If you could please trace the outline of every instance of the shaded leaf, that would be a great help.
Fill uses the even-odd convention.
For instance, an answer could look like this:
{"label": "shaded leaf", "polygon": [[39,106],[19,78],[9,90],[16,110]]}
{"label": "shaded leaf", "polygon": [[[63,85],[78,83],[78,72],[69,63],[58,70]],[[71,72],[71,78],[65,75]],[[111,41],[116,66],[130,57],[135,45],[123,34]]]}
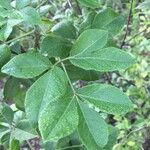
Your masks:
{"label": "shaded leaf", "polygon": [[5,45],[0,45],[0,70],[1,68],[1,67],[9,61],[11,56],[11,52],[9,48]]}
{"label": "shaded leaf", "polygon": [[80,80],[91,81],[98,80],[100,77],[100,73],[95,71],[87,70],[87,71],[77,67],[70,64],[69,66],[69,63],[66,67],[68,74],[71,80],[74,81]]}
{"label": "shaded leaf", "polygon": [[47,54],[50,57],[64,57],[68,56],[72,45],[69,41],[65,39],[58,36],[52,35],[50,35],[45,38],[43,40],[41,44],[41,51],[43,54]]}
{"label": "shaded leaf", "polygon": [[57,35],[59,35],[65,38],[71,39],[75,39],[77,36],[76,29],[73,24],[72,22],[68,21],[64,20],[66,21],[62,21],[56,24],[51,30],[53,32]]}
{"label": "shaded leaf", "polygon": [[92,24],[95,17],[96,13],[97,12],[93,11],[91,12],[90,12],[82,23],[81,22],[79,33],[81,33],[85,30],[90,29],[92,28]]}
{"label": "shaded leaf", "polygon": [[15,96],[15,94],[16,96],[18,92],[20,88],[20,87],[18,79],[11,77],[6,81],[4,88],[4,98],[6,101],[13,100]]}

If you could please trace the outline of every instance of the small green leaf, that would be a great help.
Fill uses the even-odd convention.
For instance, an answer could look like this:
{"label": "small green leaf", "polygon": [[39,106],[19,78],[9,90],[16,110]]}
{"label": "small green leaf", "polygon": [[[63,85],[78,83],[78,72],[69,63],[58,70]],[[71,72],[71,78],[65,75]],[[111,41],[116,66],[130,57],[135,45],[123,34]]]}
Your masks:
{"label": "small green leaf", "polygon": [[128,68],[130,66],[135,63],[135,61],[132,56],[125,52],[119,49],[111,47],[106,48],[102,48],[106,45],[108,35],[106,31],[101,30],[97,29],[89,29],[91,30],[87,30],[82,33],[74,45],[72,49],[70,54],[70,58],[69,58],[72,64],[78,67],[82,68],[86,70],[94,70],[103,72],[124,69]]}
{"label": "small green leaf", "polygon": [[9,61],[11,56],[11,52],[9,48],[5,45],[0,45],[0,70],[1,68],[1,67]]}
{"label": "small green leaf", "polygon": [[20,141],[20,142],[24,142],[23,141],[35,138],[37,135],[36,136],[36,131],[31,127],[30,123],[26,120],[21,120],[16,126],[16,127],[11,130],[11,137],[9,138],[14,139],[14,138]]}
{"label": "small green leaf", "polygon": [[72,22],[68,21],[64,20],[66,21],[62,21],[56,24],[51,30],[53,32],[57,35],[59,35],[65,38],[70,39],[75,39],[77,36],[76,29],[73,24]]}
{"label": "small green leaf", "polygon": [[6,82],[4,88],[4,99],[7,101],[13,100],[15,96],[16,94],[17,96],[18,90],[19,92],[20,87],[18,79],[14,78],[15,77],[10,77]]}
{"label": "small green leaf", "polygon": [[64,57],[68,56],[72,45],[69,41],[61,37],[53,35],[51,35],[47,36],[47,37],[43,39],[41,46],[41,51],[43,54],[47,54],[50,57]]}
{"label": "small green leaf", "polygon": [[11,138],[15,138],[20,141],[22,141],[35,138],[37,136],[35,135],[20,129],[16,128],[15,129],[11,131]]}
{"label": "small green leaf", "polygon": [[22,11],[21,9],[21,13],[24,20],[27,24],[32,25],[37,25],[41,24],[42,20],[41,22],[41,18],[39,14],[36,10],[37,9],[35,9],[31,7],[25,7]]}
{"label": "small green leaf", "polygon": [[54,102],[50,102],[44,109],[41,114],[39,118],[39,127],[42,136],[45,141],[56,141],[74,132],[78,125],[78,117],[77,108],[75,102],[76,100],[74,96],[67,91],[67,94],[60,97],[55,101]]}
{"label": "small green leaf", "polygon": [[92,24],[95,17],[96,13],[97,12],[93,11],[91,12],[90,12],[81,24],[80,27],[79,33],[81,33],[85,30],[90,29],[92,28]]}
{"label": "small green leaf", "polygon": [[78,0],[81,4],[87,7],[94,8],[99,8],[101,5],[101,1],[103,0]]}
{"label": "small green leaf", "polygon": [[20,150],[20,142],[18,140],[14,139],[11,141],[10,148],[10,150]]}
{"label": "small green leaf", "polygon": [[109,136],[108,140],[109,138],[107,145],[105,146],[103,150],[112,150],[112,148],[115,144],[117,141],[117,139],[119,131],[118,129],[112,126],[108,126],[109,132]]}
{"label": "small green leaf", "polygon": [[107,144],[108,140],[108,129],[107,125],[102,117],[95,111],[90,108],[85,104],[83,102],[79,102],[79,119],[78,132],[81,139],[83,143],[87,148],[89,150],[98,150],[102,148],[100,147],[104,147]]}
{"label": "small green leaf", "polygon": [[41,77],[31,86],[27,92],[25,102],[26,115],[29,120],[33,125],[34,126],[36,126],[41,112],[50,102],[54,101],[65,93],[67,89],[68,85],[68,81],[65,74],[60,68],[56,67],[55,67]]}
{"label": "small green leaf", "polygon": [[49,69],[51,66],[51,64],[49,60],[45,57],[38,53],[24,53],[26,54],[21,54],[16,56],[9,61],[6,65],[2,67],[1,71],[6,74],[11,75],[15,77],[22,78],[32,78],[37,76],[41,74],[45,71]]}
{"label": "small green leaf", "polygon": [[14,100],[16,107],[20,110],[24,111],[24,105],[26,93],[26,90],[20,88],[17,94],[15,95]]}
{"label": "small green leaf", "polygon": [[132,106],[133,107],[131,102],[127,96],[121,91],[117,88],[109,85],[103,84],[93,84],[84,87],[78,90],[78,93],[82,99],[87,101],[99,108],[102,111],[112,114],[124,114],[131,110]]}
{"label": "small green leaf", "polygon": [[92,28],[96,28],[105,30],[109,30],[108,31],[111,36],[117,35],[123,27],[125,22],[125,21],[124,17],[115,12],[110,8],[108,8],[104,10],[97,14],[94,19],[92,26]]}
{"label": "small green leaf", "polygon": [[10,124],[12,123],[14,117],[14,113],[12,109],[7,105],[2,103],[0,103],[0,122],[2,122]]}

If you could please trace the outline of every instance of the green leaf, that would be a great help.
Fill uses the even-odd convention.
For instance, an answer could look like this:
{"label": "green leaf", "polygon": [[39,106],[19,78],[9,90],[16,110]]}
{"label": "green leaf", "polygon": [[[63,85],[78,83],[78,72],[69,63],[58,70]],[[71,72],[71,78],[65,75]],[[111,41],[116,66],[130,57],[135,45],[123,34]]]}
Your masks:
{"label": "green leaf", "polygon": [[93,84],[84,87],[78,90],[78,93],[79,95],[82,99],[87,101],[99,108],[102,111],[112,114],[124,114],[131,110],[132,106],[132,104],[128,97],[121,91],[117,88],[110,85],[104,84]]}
{"label": "green leaf", "polygon": [[36,132],[31,126],[27,120],[23,120],[19,122],[14,129],[11,130],[11,139],[15,139],[14,138],[20,141],[20,142],[24,142],[23,141],[35,138],[37,136],[36,133]]}
{"label": "green leaf", "polygon": [[124,17],[115,12],[110,8],[108,8],[104,10],[97,14],[94,19],[92,26],[92,28],[96,28],[105,30],[109,30],[108,31],[111,36],[113,36],[119,33],[120,31],[123,27],[125,22]]}
{"label": "green leaf", "polygon": [[11,7],[11,0],[0,0],[0,6],[5,7],[3,8],[10,9]]}
{"label": "green leaf", "polygon": [[72,22],[68,21],[64,20],[66,21],[62,21],[56,24],[51,30],[53,32],[57,35],[59,35],[65,38],[70,39],[75,39],[77,36],[76,29],[73,24]]}
{"label": "green leaf", "polygon": [[16,96],[18,92],[20,88],[20,87],[18,79],[11,77],[6,81],[4,88],[4,98],[6,101],[13,100],[15,96],[15,94]]}
{"label": "green leaf", "polygon": [[68,85],[68,81],[65,74],[60,68],[56,67],[55,67],[41,77],[31,86],[27,92],[25,101],[25,105],[26,113],[27,117],[31,123],[35,126],[36,126],[41,112],[50,102],[54,101],[61,96],[64,95],[67,89]]}
{"label": "green leaf", "polygon": [[11,103],[12,99],[14,103],[15,102],[16,107],[21,110],[24,111],[24,103],[26,91],[24,88],[21,88],[21,84],[22,85],[19,80],[20,79],[13,78],[15,77],[10,77],[6,82],[4,88],[4,99],[9,102],[10,101]]}
{"label": "green leaf", "polygon": [[2,67],[1,71],[6,74],[11,75],[18,78],[23,78],[27,79],[28,78],[32,78],[37,76],[41,74],[45,71],[49,69],[51,66],[51,64],[49,60],[45,57],[38,53],[36,53],[32,52],[34,53],[29,53],[21,54],[16,56],[12,59],[4,66]]}
{"label": "green leaf", "polygon": [[[5,124],[3,125],[2,126],[0,121],[0,144],[2,144],[2,138],[7,134],[10,132],[9,126],[5,126]],[[2,122],[2,124],[3,124],[3,123]]]}
{"label": "green leaf", "polygon": [[43,40],[41,44],[41,52],[44,54],[48,55],[50,57],[64,57],[68,56],[72,45],[69,41],[65,39],[58,36],[52,35],[50,35],[45,38]]}
{"label": "green leaf", "polygon": [[41,114],[39,118],[39,127],[42,137],[45,141],[56,141],[74,132],[78,125],[78,114],[76,104],[76,100],[74,96],[67,91],[66,93],[68,94],[64,95],[63,95],[54,101],[49,103],[44,109]]}
{"label": "green leaf", "polygon": [[18,140],[14,139],[11,141],[10,148],[10,150],[20,150],[20,144]]}
{"label": "green leaf", "polygon": [[83,143],[87,148],[89,150],[98,150],[102,148],[100,147],[104,147],[107,144],[108,140],[108,129],[107,125],[102,117],[95,111],[90,108],[85,104],[83,102],[79,102],[79,119],[78,132],[81,139]]}
{"label": "green leaf", "polygon": [[94,8],[99,8],[101,5],[101,0],[78,0],[81,4],[87,7]]}
{"label": "green leaf", "polygon": [[0,45],[0,70],[1,68],[1,67],[9,61],[11,56],[11,52],[9,48],[5,45]]}
{"label": "green leaf", "polygon": [[12,123],[14,117],[14,113],[12,109],[7,105],[4,103],[5,104],[1,103],[0,104],[0,122],[2,122],[10,124]]}
{"label": "green leaf", "polygon": [[13,29],[14,26],[17,25],[23,21],[23,20],[20,14],[17,10],[7,10],[3,8],[0,7],[0,15],[3,19],[1,23],[0,24],[1,27],[0,32],[0,39],[1,41],[5,41],[10,35],[12,33]]}
{"label": "green leaf", "polygon": [[0,137],[0,139],[2,134],[4,134],[2,133],[8,130],[10,128],[3,125],[2,126],[0,122]]}
{"label": "green leaf", "polygon": [[92,28],[92,24],[95,16],[97,14],[95,13],[97,12],[94,11],[90,12],[81,24],[80,27],[79,33],[81,33],[85,30],[90,29]]}
{"label": "green leaf", "polygon": [[8,132],[2,136],[0,140],[1,140],[0,143],[2,143],[2,145],[6,145],[4,146],[8,147],[10,138],[10,132]]}
{"label": "green leaf", "polygon": [[107,144],[104,148],[104,150],[112,150],[112,148],[115,144],[117,141],[117,139],[119,131],[118,129],[112,126],[108,126],[109,132],[109,139]]}
{"label": "green leaf", "polygon": [[108,36],[106,31],[104,31],[97,29],[89,29],[91,30],[87,30],[82,33],[74,45],[72,49],[70,54],[70,58],[69,58],[72,64],[78,67],[82,68],[86,70],[94,70],[103,72],[124,69],[128,68],[130,66],[135,63],[135,60],[127,53],[119,49],[111,47],[106,48],[102,48],[106,45],[107,39]]}
{"label": "green leaf", "polygon": [[32,25],[37,25],[41,24],[42,20],[41,22],[41,18],[39,14],[36,10],[37,9],[35,9],[31,7],[25,7],[22,11],[21,9],[21,13],[24,20],[27,24]]}
{"label": "green leaf", "polygon": [[26,93],[26,90],[20,88],[17,94],[15,95],[14,99],[16,107],[20,110],[24,111],[24,105]]}
{"label": "green leaf", "polygon": [[70,51],[70,56],[74,58],[75,58],[81,55],[86,55],[86,53],[91,53],[102,48],[106,45],[107,41],[108,35],[107,31],[105,31],[97,29],[90,29],[85,31],[79,36],[79,37],[76,41],[72,48],[71,53]]}

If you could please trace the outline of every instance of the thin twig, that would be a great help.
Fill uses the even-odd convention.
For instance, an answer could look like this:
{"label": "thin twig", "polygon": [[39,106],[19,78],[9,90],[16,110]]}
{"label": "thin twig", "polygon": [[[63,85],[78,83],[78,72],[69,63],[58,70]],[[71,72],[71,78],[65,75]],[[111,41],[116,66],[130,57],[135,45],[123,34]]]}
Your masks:
{"label": "thin twig", "polygon": [[70,0],[67,0],[68,4],[70,8],[73,8],[72,3],[71,4]]}
{"label": "thin twig", "polygon": [[76,92],[72,84],[68,74],[65,66],[63,62],[63,60],[62,62],[60,58],[59,57],[59,62],[60,62],[65,73],[69,83],[74,94],[76,94]]}
{"label": "thin twig", "polygon": [[133,1],[135,0],[131,0],[131,4],[129,13],[127,21],[126,31],[121,45],[120,48],[122,49],[125,43],[125,41],[127,37],[129,30],[129,26],[131,19],[132,15]]}
{"label": "thin twig", "polygon": [[32,146],[28,140],[26,140],[26,141],[28,145],[31,150],[34,150]]}
{"label": "thin twig", "polygon": [[136,132],[140,131],[148,127],[148,125],[145,125],[141,127],[133,130],[128,134],[124,137],[126,138],[123,138],[121,142],[120,143],[120,144],[124,144],[126,141],[130,136],[131,135]]}
{"label": "thin twig", "polygon": [[18,41],[18,40],[27,36],[35,32],[34,31],[33,29],[32,31],[28,31],[30,32],[24,34],[20,36],[5,42],[5,44],[9,44],[13,42]]}
{"label": "thin twig", "polygon": [[132,40],[139,35],[147,30],[148,29],[145,29],[141,31],[136,34],[132,37],[130,39],[126,40],[126,43],[130,42]]}

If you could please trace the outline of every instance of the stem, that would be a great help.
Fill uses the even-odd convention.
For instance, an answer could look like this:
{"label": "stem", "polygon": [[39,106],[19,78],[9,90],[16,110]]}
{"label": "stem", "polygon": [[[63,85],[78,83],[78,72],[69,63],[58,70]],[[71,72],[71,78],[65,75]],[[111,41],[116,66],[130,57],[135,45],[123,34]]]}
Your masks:
{"label": "stem", "polygon": [[31,34],[35,31],[33,30],[20,36],[6,42],[5,43],[5,44],[9,44],[13,42],[17,41],[22,38]]}
{"label": "stem", "polygon": [[139,35],[147,30],[148,29],[145,29],[136,34],[128,40],[126,40],[126,43],[130,42],[132,40]]}
{"label": "stem", "polygon": [[76,148],[79,148],[83,146],[83,144],[79,145],[76,145],[63,148],[57,149],[55,150],[64,150]]}
{"label": "stem", "polygon": [[75,95],[76,95],[76,92],[72,84],[68,74],[65,66],[63,62],[63,60],[62,62],[60,58],[59,57],[59,62],[60,62],[65,73],[70,85],[72,90]]}
{"label": "stem", "polygon": [[122,49],[125,43],[125,41],[127,37],[129,29],[129,25],[131,20],[132,12],[133,4],[134,0],[131,0],[131,4],[129,13],[127,23],[126,30],[122,43],[120,47]]}
{"label": "stem", "polygon": [[71,0],[67,0],[69,7],[73,9],[72,4],[70,1]]}
{"label": "stem", "polygon": [[35,150],[32,148],[32,146],[28,140],[26,140],[26,141],[28,145],[31,150]]}

